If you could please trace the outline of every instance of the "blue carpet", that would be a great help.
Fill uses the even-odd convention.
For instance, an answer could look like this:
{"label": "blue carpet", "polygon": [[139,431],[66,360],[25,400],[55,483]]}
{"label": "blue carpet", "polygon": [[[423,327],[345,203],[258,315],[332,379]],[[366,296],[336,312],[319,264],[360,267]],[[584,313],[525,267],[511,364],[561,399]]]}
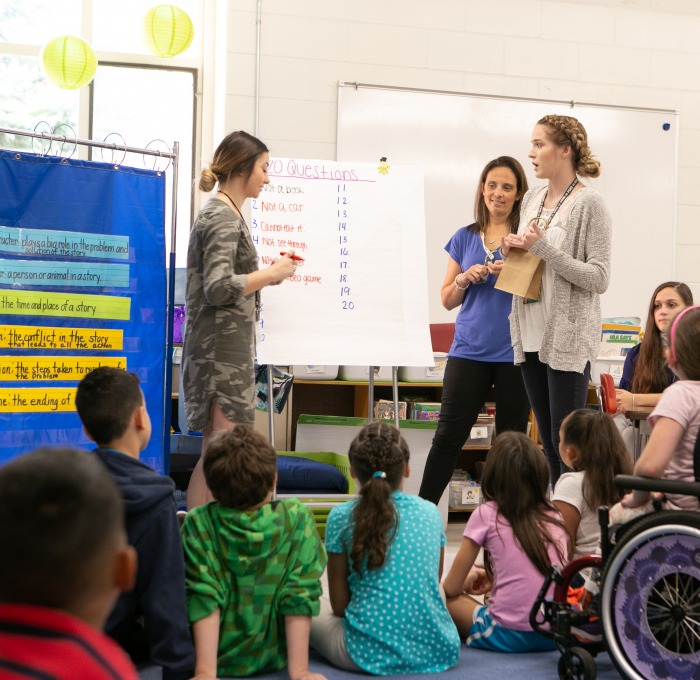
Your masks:
{"label": "blue carpet", "polygon": [[[468,649],[463,645],[458,666],[439,674],[388,676],[408,680],[424,680],[431,677],[439,677],[448,680],[463,680],[467,678],[480,678],[484,680],[497,680],[511,676],[515,678],[526,678],[536,680],[555,680],[559,677],[557,667],[560,656],[557,652],[532,653],[528,654],[502,654],[479,650]],[[336,669],[312,653],[310,660],[310,671],[325,675],[329,680],[358,680],[359,674]],[[598,670],[597,680],[617,680],[621,677],[615,669],[607,654],[603,653],[596,658]],[[289,680],[285,669],[274,673],[255,676],[255,680]],[[160,680],[160,669],[141,669],[140,674],[141,680]]]}

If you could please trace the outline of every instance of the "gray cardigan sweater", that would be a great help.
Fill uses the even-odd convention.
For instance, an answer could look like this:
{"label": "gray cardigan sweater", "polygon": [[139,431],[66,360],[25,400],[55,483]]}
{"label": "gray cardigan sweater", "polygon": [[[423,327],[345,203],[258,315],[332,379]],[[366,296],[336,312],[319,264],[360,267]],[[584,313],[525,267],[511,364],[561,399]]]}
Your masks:
{"label": "gray cardigan sweater", "polygon": [[[612,218],[600,193],[589,187],[583,187],[567,223],[567,232],[559,250],[540,238],[530,251],[541,257],[547,267],[551,267],[555,274],[552,304],[546,319],[539,360],[554,369],[583,373],[586,363],[595,359],[599,351],[601,332],[600,295],[608,289],[610,270]],[[525,362],[520,327],[521,298],[514,295],[510,323],[515,364]],[[531,211],[531,204],[542,187],[529,190],[525,195],[521,209],[521,222]]]}

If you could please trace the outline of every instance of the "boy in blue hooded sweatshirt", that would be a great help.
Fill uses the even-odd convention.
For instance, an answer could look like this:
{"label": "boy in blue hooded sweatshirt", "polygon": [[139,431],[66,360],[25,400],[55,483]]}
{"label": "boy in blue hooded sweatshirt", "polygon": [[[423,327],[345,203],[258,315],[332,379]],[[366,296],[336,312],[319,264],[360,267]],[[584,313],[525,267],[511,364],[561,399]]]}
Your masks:
{"label": "boy in blue hooded sweatshirt", "polygon": [[151,434],[151,423],[138,377],[133,373],[110,367],[99,367],[86,375],[77,387],[76,408],[87,436],[98,445],[94,453],[106,466],[123,497],[128,541],[138,552],[138,571],[134,590],[120,596],[105,625],[105,632],[117,641],[129,654],[135,663],[148,662],[163,667],[163,680],[184,680],[192,676],[194,665],[194,650],[188,624],[185,599],[183,555],[172,480],[159,474],[139,460],[139,454],[148,444]]}

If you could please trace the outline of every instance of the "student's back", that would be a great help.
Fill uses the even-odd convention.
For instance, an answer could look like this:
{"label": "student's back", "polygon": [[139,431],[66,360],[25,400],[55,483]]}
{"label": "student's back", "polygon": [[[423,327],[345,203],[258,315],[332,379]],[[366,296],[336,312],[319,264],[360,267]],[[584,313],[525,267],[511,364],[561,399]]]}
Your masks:
{"label": "student's back", "polygon": [[326,526],[326,548],[329,554],[328,575],[330,601],[323,600],[320,615],[312,624],[311,645],[337,667],[381,675],[391,674],[441,672],[458,663],[460,641],[440,593],[439,581],[446,540],[440,512],[433,503],[401,491],[403,478],[409,474],[409,449],[398,429],[385,422],[377,421],[364,427],[352,443],[349,452],[351,468],[360,485],[360,497],[331,509]]}
{"label": "student's back", "polygon": [[[391,497],[398,516],[397,527],[382,567],[370,570],[363,564],[358,573],[352,568],[348,575],[348,585],[352,595],[345,611],[345,641],[350,656],[359,667],[368,673],[387,674],[440,672],[456,664],[459,658],[458,636],[440,595],[439,582],[440,562],[445,540],[441,513],[434,504],[416,496],[394,490]],[[332,509],[327,522],[326,533],[326,548],[329,553],[350,555],[355,522],[352,516],[356,500]]]}
{"label": "student's back", "polygon": [[147,661],[162,666],[164,680],[185,679],[190,677],[194,662],[192,642],[187,623],[184,589],[184,569],[181,540],[172,480],[158,474],[147,465],[115,450],[98,448],[94,452],[108,469],[122,494],[126,529],[129,543],[136,549],[139,564],[135,588],[130,592],[121,594],[105,625],[105,631],[112,637],[138,661]]}
{"label": "student's back", "polygon": [[109,367],[99,367],[84,377],[79,384],[76,396],[76,407],[88,436],[99,445],[93,453],[109,470],[122,495],[129,543],[136,549],[138,557],[137,582],[132,592],[122,594],[109,617],[105,629],[137,662],[148,662],[162,667],[163,680],[188,680],[194,667],[194,651],[186,614],[183,555],[172,480],[161,476],[138,459],[140,451],[147,446],[151,433],[150,419],[137,375]]}
{"label": "student's back", "polygon": [[325,556],[311,512],[294,498],[266,503],[256,510],[248,511],[225,507],[217,501],[195,508],[188,513],[182,529],[186,566],[189,616],[193,620],[202,619],[217,607],[222,611],[217,671],[223,675],[245,676],[260,672],[277,670],[286,667],[285,615],[314,615],[321,592],[320,579],[325,563]]}
{"label": "student's back", "polygon": [[295,499],[272,501],[277,471],[275,450],[262,435],[249,426],[239,425],[232,430],[221,432],[210,441],[204,454],[203,469],[207,485],[216,500],[188,512],[182,528],[186,573],[188,617],[192,625],[197,653],[195,676],[245,676],[278,670],[287,665],[290,679],[326,680],[322,676],[308,673],[308,655],[310,619],[319,612],[320,580],[327,559],[311,511]]}
{"label": "student's back", "polygon": [[[546,575],[553,564],[563,564],[567,561],[568,543],[565,527],[557,510],[546,498],[549,469],[542,450],[524,434],[506,431],[498,436],[489,453],[482,477],[482,493],[485,501],[470,517],[465,528],[462,543],[444,584],[448,607],[458,629],[465,638],[467,646],[501,652],[529,652],[555,649],[554,643],[533,630],[529,622],[529,614]],[[486,569],[472,569],[482,547]],[[491,595],[486,606],[474,597],[489,592]]]}
{"label": "student's back", "polygon": [[603,412],[585,408],[574,411],[563,420],[560,429],[560,441],[559,450],[562,461],[574,471],[562,474],[553,491],[552,502],[561,513],[573,547],[573,557],[599,552],[600,530],[597,510],[602,506],[610,507],[619,501],[623,494],[614,484],[616,474],[632,474],[632,464],[622,437],[611,416]]}

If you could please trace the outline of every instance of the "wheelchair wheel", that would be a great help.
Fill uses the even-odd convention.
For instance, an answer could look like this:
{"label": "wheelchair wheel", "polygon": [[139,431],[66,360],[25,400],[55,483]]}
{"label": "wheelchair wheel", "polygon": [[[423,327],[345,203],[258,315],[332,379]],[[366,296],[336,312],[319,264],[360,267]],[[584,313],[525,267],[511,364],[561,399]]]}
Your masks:
{"label": "wheelchair wheel", "polygon": [[597,673],[597,666],[591,654],[583,648],[577,647],[573,647],[568,650],[567,656],[561,656],[558,663],[558,673],[560,680],[595,680]]}
{"label": "wheelchair wheel", "polygon": [[662,511],[643,518],[614,549],[604,570],[601,593],[601,603],[603,627],[611,659],[620,673],[631,680],[645,680],[649,678],[684,680],[695,678],[700,667],[700,513],[683,511]]}

